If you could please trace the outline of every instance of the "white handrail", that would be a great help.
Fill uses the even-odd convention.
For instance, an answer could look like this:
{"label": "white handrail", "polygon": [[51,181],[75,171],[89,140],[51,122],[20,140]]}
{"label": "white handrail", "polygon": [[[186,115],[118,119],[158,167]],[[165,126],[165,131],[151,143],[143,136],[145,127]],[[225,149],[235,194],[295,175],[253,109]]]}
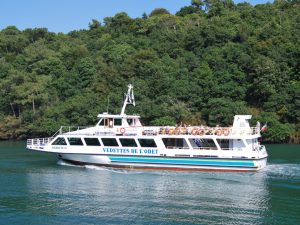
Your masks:
{"label": "white handrail", "polygon": [[49,138],[41,138],[31,139],[27,139],[27,146],[44,146],[50,142],[52,142],[50,141],[54,138],[51,137]]}

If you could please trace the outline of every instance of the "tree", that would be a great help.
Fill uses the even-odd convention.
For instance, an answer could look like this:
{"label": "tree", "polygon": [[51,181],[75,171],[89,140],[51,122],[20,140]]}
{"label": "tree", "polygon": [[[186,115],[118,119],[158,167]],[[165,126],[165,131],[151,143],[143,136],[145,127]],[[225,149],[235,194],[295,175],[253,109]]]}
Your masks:
{"label": "tree", "polygon": [[62,125],[95,123],[95,115],[107,110],[107,100],[109,96],[109,112],[118,113],[122,104],[122,97],[128,83],[133,82],[135,89],[137,107],[128,107],[128,113],[139,113],[142,117],[144,124],[153,124],[174,125],[174,123],[221,125],[227,126],[231,124],[234,115],[239,113],[252,114],[263,122],[270,120],[271,132],[266,134],[267,141],[274,142],[300,141],[299,88],[300,71],[299,50],[299,4],[295,1],[280,1],[252,6],[248,3],[234,4],[232,0],[193,0],[190,5],[182,8],[173,16],[165,9],[154,9],[148,17],[145,13],[142,18],[131,18],[124,12],[105,18],[102,24],[95,19],[90,22],[88,29],[75,30],[67,34],[50,32],[45,28],[39,28],[20,30],[12,25],[0,31],[0,138],[23,138],[27,136],[40,136],[49,135]]}
{"label": "tree", "polygon": [[199,9],[205,4],[201,1],[203,0],[192,0],[191,3],[191,5]]}
{"label": "tree", "polygon": [[149,17],[158,16],[168,14],[170,14],[169,11],[163,8],[157,8],[153,10],[149,15]]}
{"label": "tree", "polygon": [[266,112],[261,115],[260,121],[269,123],[268,124],[268,128],[269,127],[266,133],[263,133],[264,140],[267,142],[278,143],[283,143],[288,141],[290,136],[293,132],[292,126],[286,123],[281,123],[279,120],[279,118],[275,113],[271,112]]}
{"label": "tree", "polygon": [[101,27],[101,23],[98,21],[94,19],[91,20],[93,21],[89,23],[89,26],[90,30],[96,29],[100,27]]}
{"label": "tree", "polygon": [[198,13],[200,11],[199,8],[191,6],[184,6],[186,7],[182,7],[176,14],[176,16],[180,16],[183,17],[190,14]]}

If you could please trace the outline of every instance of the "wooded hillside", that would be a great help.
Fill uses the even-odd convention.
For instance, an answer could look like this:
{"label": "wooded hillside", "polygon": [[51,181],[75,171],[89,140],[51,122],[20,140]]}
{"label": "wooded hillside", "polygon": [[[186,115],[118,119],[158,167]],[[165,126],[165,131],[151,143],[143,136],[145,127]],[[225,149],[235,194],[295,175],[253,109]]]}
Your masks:
{"label": "wooded hillside", "polygon": [[0,139],[10,139],[52,135],[62,125],[91,125],[97,122],[97,114],[106,111],[109,97],[109,113],[120,113],[124,93],[127,89],[127,84],[133,83],[137,107],[128,107],[127,112],[140,114],[144,124],[158,125],[175,124],[181,122],[188,124],[231,125],[235,114],[251,114],[262,123],[268,121],[269,129],[265,136],[265,142],[299,142],[300,136],[300,41],[300,8],[297,0],[281,1],[253,6],[247,3],[235,4],[230,0],[209,0],[207,1],[193,1],[191,5],[184,7],[174,15],[163,9],[154,9],[150,15],[143,14],[140,18],[132,19],[124,11],[106,19],[101,23],[95,19],[91,21],[87,30],[73,31],[67,34],[50,32],[45,28],[28,29],[21,31],[12,25],[0,31]]}

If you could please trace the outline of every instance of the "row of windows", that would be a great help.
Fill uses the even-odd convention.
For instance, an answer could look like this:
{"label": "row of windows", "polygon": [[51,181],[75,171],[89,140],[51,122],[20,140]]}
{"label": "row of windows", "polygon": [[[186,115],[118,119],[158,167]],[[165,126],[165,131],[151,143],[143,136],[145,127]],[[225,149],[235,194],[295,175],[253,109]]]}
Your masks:
{"label": "row of windows", "polygon": [[[131,138],[119,138],[122,147],[136,147],[138,146],[135,140]],[[101,138],[102,142],[104,146],[116,147],[120,147],[116,139],[114,138]],[[158,147],[153,139],[138,139],[138,141],[141,147]],[[83,138],[84,141],[87,146],[101,146],[101,145],[98,138]],[[84,144],[81,138],[72,137],[68,137],[70,138],[67,138],[70,145],[80,146],[84,145]],[[58,137],[52,144],[53,145],[67,145],[66,139],[62,137]]]}
{"label": "row of windows", "polygon": [[[122,124],[122,119],[116,118],[112,119],[114,118],[104,118],[104,120],[103,118],[99,124],[101,126],[112,127],[112,125],[117,126],[121,126]],[[128,126],[129,125],[134,125],[138,122],[132,118],[131,118],[127,119]]]}
{"label": "row of windows", "polygon": [[[87,146],[101,146],[100,142],[98,138],[84,138],[82,139],[77,137],[67,137],[68,141],[70,145],[80,146],[84,146],[83,140]],[[182,138],[161,138],[166,148],[190,148],[186,140]],[[193,148],[210,148],[217,149],[216,145],[212,139],[188,139],[188,140]],[[138,147],[137,143],[136,143],[135,139],[131,138],[119,138],[122,147]],[[141,147],[157,147],[156,143],[155,143],[154,139],[137,139]],[[104,146],[119,147],[118,141],[114,138],[101,138],[102,142]],[[217,139],[218,142],[221,148],[229,148],[229,139]],[[51,145],[67,145],[65,138],[59,136]]]}

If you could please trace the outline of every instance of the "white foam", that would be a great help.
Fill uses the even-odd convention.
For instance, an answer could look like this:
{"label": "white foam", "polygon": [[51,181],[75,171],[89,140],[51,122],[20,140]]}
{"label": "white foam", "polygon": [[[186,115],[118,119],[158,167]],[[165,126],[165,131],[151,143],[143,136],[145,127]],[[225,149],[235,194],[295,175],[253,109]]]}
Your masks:
{"label": "white foam", "polygon": [[264,169],[265,171],[268,175],[283,176],[292,176],[290,177],[299,176],[300,174],[300,164],[268,164],[266,168]]}
{"label": "white foam", "polygon": [[69,163],[63,160],[59,159],[57,162],[57,164],[63,166],[78,167],[83,167],[81,165],[77,165]]}
{"label": "white foam", "polygon": [[83,167],[87,169],[96,170],[109,170],[106,168],[101,166],[89,165],[84,165]]}

